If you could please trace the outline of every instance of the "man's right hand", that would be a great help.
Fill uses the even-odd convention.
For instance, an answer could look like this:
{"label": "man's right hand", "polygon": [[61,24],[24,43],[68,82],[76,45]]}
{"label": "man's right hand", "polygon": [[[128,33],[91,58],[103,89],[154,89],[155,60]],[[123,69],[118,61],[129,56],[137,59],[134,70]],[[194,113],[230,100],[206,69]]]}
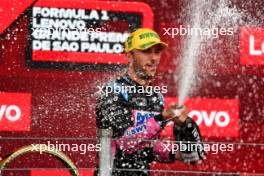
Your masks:
{"label": "man's right hand", "polygon": [[184,105],[183,108],[179,109],[179,114],[175,114],[175,111],[177,107],[177,104],[173,103],[170,103],[167,109],[162,112],[162,115],[166,120],[173,119],[174,122],[178,124],[184,123],[186,121],[188,113],[188,112]]}

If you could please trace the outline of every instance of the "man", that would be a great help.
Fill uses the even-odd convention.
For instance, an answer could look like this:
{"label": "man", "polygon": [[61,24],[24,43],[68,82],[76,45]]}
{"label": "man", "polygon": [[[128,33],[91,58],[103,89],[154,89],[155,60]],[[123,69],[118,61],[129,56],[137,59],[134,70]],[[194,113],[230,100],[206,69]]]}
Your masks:
{"label": "man", "polygon": [[[141,28],[130,34],[125,44],[126,57],[128,61],[128,70],[126,74],[120,78],[107,84],[104,88],[96,107],[97,123],[97,127],[101,129],[111,128],[113,131],[113,146],[115,150],[112,176],[148,176],[151,162],[156,160],[162,162],[172,162],[178,159],[185,159],[181,156],[186,156],[190,158],[191,151],[180,154],[178,151],[175,155],[166,144],[159,141],[154,142],[153,140],[158,139],[160,133],[169,120],[174,122],[174,137],[178,140],[184,140],[200,142],[200,135],[199,130],[194,121],[187,117],[187,110],[183,107],[179,114],[175,114],[176,104],[170,104],[166,110],[164,110],[164,102],[162,94],[156,91],[145,91],[150,87],[156,73],[157,68],[160,62],[162,52],[168,45],[161,41],[159,35],[151,29]],[[203,153],[199,150],[195,157],[189,161],[196,162],[203,158]],[[198,137],[193,135],[193,131],[189,131],[186,124],[187,120],[198,133]]]}

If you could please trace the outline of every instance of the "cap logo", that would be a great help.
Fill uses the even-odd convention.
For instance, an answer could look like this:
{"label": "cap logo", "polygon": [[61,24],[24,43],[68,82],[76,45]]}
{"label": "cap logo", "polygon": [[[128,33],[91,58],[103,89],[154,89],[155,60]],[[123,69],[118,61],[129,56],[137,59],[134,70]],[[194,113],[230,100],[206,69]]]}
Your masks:
{"label": "cap logo", "polygon": [[145,48],[146,48],[151,45],[157,43],[154,41],[147,43],[140,46],[140,48],[144,49]]}
{"label": "cap logo", "polygon": [[152,37],[156,37],[154,38],[160,39],[160,38],[157,34],[149,32],[150,33],[146,33],[139,35],[139,38],[142,39]]}

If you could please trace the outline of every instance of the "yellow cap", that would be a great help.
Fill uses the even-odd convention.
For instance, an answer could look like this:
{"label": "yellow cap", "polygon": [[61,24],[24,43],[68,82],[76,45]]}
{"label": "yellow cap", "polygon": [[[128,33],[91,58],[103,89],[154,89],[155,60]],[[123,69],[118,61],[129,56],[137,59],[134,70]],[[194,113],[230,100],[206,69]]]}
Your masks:
{"label": "yellow cap", "polygon": [[163,43],[160,39],[160,36],[154,31],[150,29],[146,28],[140,28],[130,34],[125,43],[125,52],[129,52],[134,49],[143,50],[145,50],[157,44],[159,44],[163,46],[164,48],[168,46],[169,45],[164,42]]}

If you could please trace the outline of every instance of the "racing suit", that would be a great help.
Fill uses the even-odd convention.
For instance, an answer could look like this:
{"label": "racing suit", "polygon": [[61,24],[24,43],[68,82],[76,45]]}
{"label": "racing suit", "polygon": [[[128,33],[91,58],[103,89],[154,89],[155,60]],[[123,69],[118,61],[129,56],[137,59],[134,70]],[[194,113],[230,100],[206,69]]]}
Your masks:
{"label": "racing suit", "polygon": [[[150,91],[152,92],[140,91],[142,86],[135,82],[127,74],[114,81],[109,82],[102,90],[101,94],[96,106],[96,118],[97,128],[103,129],[112,128],[113,132],[113,140],[112,145],[115,149],[112,175],[117,176],[149,176],[150,163],[155,160],[162,162],[173,162],[175,158],[171,151],[165,151],[161,141],[149,142],[148,140],[158,139],[160,131],[164,128],[165,125],[164,120],[161,114],[164,109],[164,100],[163,96],[160,92]],[[106,90],[112,90],[110,92]]]}

